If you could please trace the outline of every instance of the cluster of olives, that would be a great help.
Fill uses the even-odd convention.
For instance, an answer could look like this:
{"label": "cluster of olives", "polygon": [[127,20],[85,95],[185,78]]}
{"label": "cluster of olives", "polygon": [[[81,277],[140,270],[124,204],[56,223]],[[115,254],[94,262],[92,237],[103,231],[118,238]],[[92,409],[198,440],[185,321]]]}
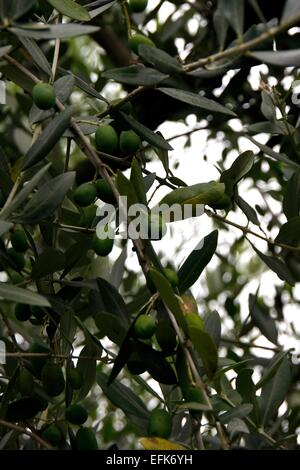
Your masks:
{"label": "cluster of olives", "polygon": [[97,150],[109,154],[113,154],[117,149],[119,147],[122,153],[126,155],[132,154],[136,152],[140,148],[141,144],[141,137],[132,130],[123,130],[119,135],[112,125],[108,124],[103,124],[98,127],[95,136],[95,143]]}
{"label": "cluster of olives", "polygon": [[[66,381],[62,368],[56,363],[49,361],[46,357],[40,356],[33,357],[29,359],[28,367],[22,366],[18,372],[17,386],[19,393],[24,397],[35,396],[35,388],[37,384],[36,379],[42,387],[47,397],[51,399],[60,396],[64,391],[67,383],[71,390],[79,390],[83,384],[83,378],[81,373],[77,368],[73,367],[66,372]],[[41,437],[46,440],[52,445],[57,446],[64,443],[64,428],[63,423],[67,422],[72,425],[79,426],[76,436],[76,448],[79,450],[95,450],[98,448],[96,439],[93,430],[87,427],[82,427],[89,417],[86,409],[82,405],[75,403],[68,406],[65,411],[65,420],[54,422],[44,424],[40,431]],[[28,352],[33,353],[41,353],[46,354],[50,352],[47,347],[37,343],[33,343]],[[39,395],[38,397],[41,404],[40,408],[37,412],[47,409],[48,405],[48,401]]]}

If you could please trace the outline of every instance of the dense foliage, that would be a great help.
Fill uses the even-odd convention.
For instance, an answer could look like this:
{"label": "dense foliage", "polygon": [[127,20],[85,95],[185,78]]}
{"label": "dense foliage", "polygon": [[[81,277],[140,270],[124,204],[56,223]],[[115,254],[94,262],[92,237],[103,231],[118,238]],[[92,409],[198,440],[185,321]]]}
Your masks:
{"label": "dense foliage", "polygon": [[[235,449],[294,449],[299,447],[300,405],[300,369],[297,355],[300,266],[300,180],[299,99],[297,93],[297,69],[300,65],[299,0],[271,2],[267,0],[193,0],[186,1],[104,0],[0,0],[0,62],[2,102],[6,85],[6,104],[0,104],[0,265],[0,346],[7,354],[0,368],[0,449],[106,449],[113,445],[123,449]],[[127,196],[129,204],[144,204],[143,227],[147,235],[153,225],[163,239],[166,229],[179,227],[164,216],[151,213],[153,192],[165,188],[163,202],[204,206],[204,214],[190,214],[208,231],[182,264],[160,252],[160,242],[147,239],[99,238],[95,230],[101,218],[96,209],[103,202],[113,205],[120,216],[119,195]],[[164,123],[190,123],[191,114],[196,125],[185,132],[185,145],[188,149],[194,132],[204,128],[209,142],[221,143],[223,150],[218,160],[208,152],[197,157],[218,170],[215,182],[200,174],[198,183],[188,187],[172,157],[179,140],[164,138]],[[130,264],[134,253],[140,265],[138,273]],[[111,227],[118,236],[118,216]],[[156,161],[157,174],[150,171]]]}

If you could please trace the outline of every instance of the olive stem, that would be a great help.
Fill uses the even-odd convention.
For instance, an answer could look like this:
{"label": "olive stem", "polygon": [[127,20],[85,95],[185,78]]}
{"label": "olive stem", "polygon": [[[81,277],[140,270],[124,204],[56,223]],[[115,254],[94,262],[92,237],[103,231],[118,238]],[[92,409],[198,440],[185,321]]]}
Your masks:
{"label": "olive stem", "polygon": [[4,420],[0,419],[0,425],[7,428],[14,430],[22,434],[25,434],[33,439],[38,443],[45,448],[49,450],[55,450],[55,448],[53,447],[40,437],[40,436],[33,432],[27,429],[20,426]]}

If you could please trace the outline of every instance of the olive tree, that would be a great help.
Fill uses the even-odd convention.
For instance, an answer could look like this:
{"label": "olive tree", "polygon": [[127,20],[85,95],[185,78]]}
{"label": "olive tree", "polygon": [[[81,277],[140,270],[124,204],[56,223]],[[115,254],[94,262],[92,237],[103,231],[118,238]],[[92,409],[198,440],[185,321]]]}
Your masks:
{"label": "olive tree", "polygon": [[[184,1],[120,0],[0,0],[1,143],[0,152],[0,264],[0,449],[45,449],[97,450],[116,446],[122,449],[297,449],[300,420],[299,369],[297,357],[300,262],[300,182],[299,105],[297,69],[300,65],[300,6],[297,0],[270,3],[266,0],[188,0]],[[198,131],[204,132],[212,149],[221,144],[219,158],[192,145],[192,151],[216,172],[213,181],[200,174],[196,184],[189,184],[178,169],[186,162],[173,160],[180,137],[187,149]],[[179,266],[176,257],[163,255],[160,244],[167,231],[179,230],[178,220],[188,217],[200,224],[206,234],[195,241],[195,247]],[[165,129],[192,122],[197,124],[185,127],[186,132],[166,138]],[[136,218],[127,209],[137,205],[141,209]],[[135,228],[124,236],[123,225]],[[138,262],[139,270],[132,268],[133,255]],[[152,196],[163,193],[156,205]]]}

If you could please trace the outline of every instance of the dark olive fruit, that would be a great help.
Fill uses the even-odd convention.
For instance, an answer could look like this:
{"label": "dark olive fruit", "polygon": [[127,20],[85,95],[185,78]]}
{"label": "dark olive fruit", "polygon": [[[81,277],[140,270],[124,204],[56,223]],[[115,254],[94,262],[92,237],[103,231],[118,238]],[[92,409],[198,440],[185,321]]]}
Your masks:
{"label": "dark olive fruit", "polygon": [[44,83],[39,83],[34,86],[32,93],[34,103],[39,109],[46,110],[50,109],[54,107],[56,102],[56,96],[55,91],[52,85]]}
{"label": "dark olive fruit", "polygon": [[65,386],[65,382],[62,370],[57,364],[51,363],[50,362],[45,364],[42,370],[41,374],[41,378],[43,387],[46,392],[50,397],[54,397],[60,395],[64,390]]}
{"label": "dark olive fruit", "polygon": [[31,374],[27,369],[23,368],[21,368],[19,372],[18,379],[18,389],[23,396],[29,396],[32,391],[34,384],[33,376]]}
{"label": "dark olive fruit", "polygon": [[157,409],[150,412],[148,426],[148,433],[150,436],[154,436],[167,439],[170,435],[172,430],[172,419],[170,415],[167,411]]}
{"label": "dark olive fruit", "polygon": [[157,326],[155,334],[156,335],[156,339],[162,351],[167,352],[172,352],[176,348],[177,342],[177,337],[175,332],[171,324],[168,320],[159,320]]}
{"label": "dark olive fruit", "polygon": [[77,450],[87,451],[90,450],[98,450],[98,446],[94,431],[91,428],[83,427],[77,431],[76,436],[76,440]]}
{"label": "dark olive fruit", "polygon": [[46,311],[40,307],[38,306],[30,306],[30,310],[33,317],[40,320],[40,319],[44,319],[44,318],[46,315]]}
{"label": "dark olive fruit", "polygon": [[156,319],[152,315],[142,314],[137,319],[134,325],[134,331],[137,337],[141,339],[150,339],[153,335],[155,333],[156,327]]}
{"label": "dark olive fruit", "polygon": [[109,183],[102,179],[98,179],[95,183],[98,198],[105,202],[109,204],[114,204],[116,203],[116,199],[112,189],[111,188],[109,184]]}
{"label": "dark olive fruit", "polygon": [[134,13],[138,13],[142,12],[146,9],[148,2],[148,0],[129,0],[129,4],[130,10],[131,11]]}
{"label": "dark olive fruit", "polygon": [[2,190],[0,190],[0,207],[2,208],[4,205],[6,201],[6,198]]}
{"label": "dark olive fruit", "polygon": [[[42,370],[46,362],[47,358],[45,357],[39,356],[35,356],[37,357],[30,357],[29,360],[34,374],[38,379],[39,377],[40,379]],[[27,352],[30,353],[49,354],[49,349],[45,346],[41,344],[37,343],[33,343],[30,347]]]}
{"label": "dark olive fruit", "polygon": [[84,409],[81,405],[75,404],[73,404],[66,408],[65,415],[66,418],[69,423],[76,425],[81,425],[85,423],[88,418],[88,414],[85,408]]}
{"label": "dark olive fruit", "polygon": [[74,200],[77,205],[81,207],[85,207],[91,205],[95,200],[97,195],[97,191],[95,185],[87,182],[88,183],[84,183],[77,187],[73,194]]}
{"label": "dark olive fruit", "polygon": [[113,248],[114,244],[114,239],[108,238],[102,239],[98,238],[97,234],[96,233],[93,237],[92,244],[92,248],[95,253],[99,256],[105,257],[106,256],[110,254]]}
{"label": "dark olive fruit", "polygon": [[40,395],[37,395],[36,393],[35,397],[39,402],[39,410],[42,411],[46,410],[47,409],[49,404],[48,400]]}
{"label": "dark olive fruit", "polygon": [[42,437],[48,441],[53,445],[57,445],[61,442],[63,438],[62,433],[58,426],[54,423],[53,423],[48,426],[42,431]]}
{"label": "dark olive fruit", "polygon": [[16,267],[21,271],[24,269],[25,265],[25,259],[23,254],[21,253],[16,252],[13,248],[9,248],[7,251],[8,254],[11,259]]}
{"label": "dark olive fruit", "polygon": [[141,360],[139,356],[136,352],[133,352],[130,356],[128,361],[127,363],[127,367],[129,372],[134,375],[139,375],[145,372],[146,370],[144,363]]}
{"label": "dark olive fruit", "polygon": [[83,384],[83,378],[81,372],[77,369],[75,368],[70,370],[67,376],[67,379],[69,383],[74,390],[76,390],[80,389]]}
{"label": "dark olive fruit", "polygon": [[31,313],[29,305],[17,303],[14,310],[15,316],[18,321],[26,321],[31,317]]}
{"label": "dark olive fruit", "polygon": [[228,210],[232,207],[232,203],[231,199],[229,195],[225,193],[226,194],[223,194],[222,198],[215,203],[212,203],[208,205],[214,209],[220,209]]}
{"label": "dark olive fruit", "polygon": [[17,230],[12,234],[11,239],[11,243],[14,250],[19,253],[25,253],[28,248],[28,243],[26,235],[24,231],[20,230]]}
{"label": "dark olive fruit", "polygon": [[163,238],[167,231],[167,227],[165,223],[161,214],[152,213],[146,213],[142,214],[140,218],[141,224],[141,238],[153,240],[159,240]]}
{"label": "dark olive fruit", "polygon": [[174,270],[169,268],[165,268],[163,271],[163,272],[165,276],[168,280],[170,283],[172,287],[177,287],[179,283],[178,275],[177,274]]}
{"label": "dark olive fruit", "polygon": [[138,49],[140,45],[146,45],[155,47],[155,45],[151,39],[143,35],[139,34],[134,34],[128,41],[128,45],[129,49],[133,51],[136,54],[138,54]]}
{"label": "dark olive fruit", "polygon": [[141,140],[139,136],[132,130],[127,130],[129,131],[122,131],[120,135],[120,148],[121,150],[125,155],[134,153],[139,149],[141,144]]}
{"label": "dark olive fruit", "polygon": [[104,125],[99,126],[95,134],[95,142],[97,150],[98,150],[105,153],[110,154],[114,153],[118,146],[118,137],[117,133],[114,128],[110,125],[106,124],[102,124]]}

